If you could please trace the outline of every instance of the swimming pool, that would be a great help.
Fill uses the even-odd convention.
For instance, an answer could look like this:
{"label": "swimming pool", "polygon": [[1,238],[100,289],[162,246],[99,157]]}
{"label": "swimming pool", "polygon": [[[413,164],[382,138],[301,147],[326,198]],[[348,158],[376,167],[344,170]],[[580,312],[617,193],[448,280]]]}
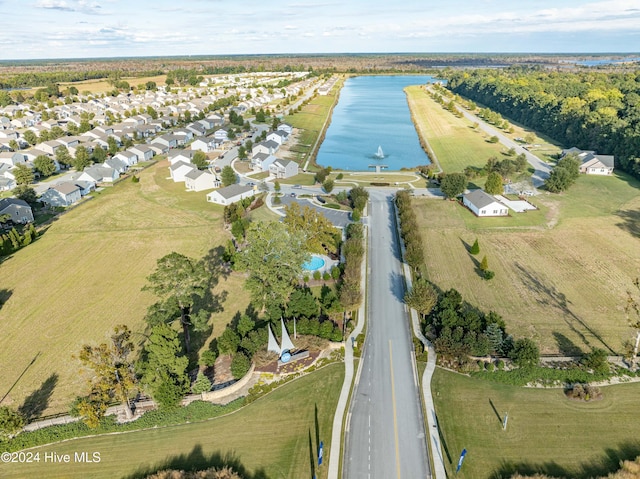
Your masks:
{"label": "swimming pool", "polygon": [[312,255],[312,256],[311,260],[303,264],[303,269],[309,271],[315,271],[320,269],[324,267],[325,265],[325,260],[321,257],[317,255]]}

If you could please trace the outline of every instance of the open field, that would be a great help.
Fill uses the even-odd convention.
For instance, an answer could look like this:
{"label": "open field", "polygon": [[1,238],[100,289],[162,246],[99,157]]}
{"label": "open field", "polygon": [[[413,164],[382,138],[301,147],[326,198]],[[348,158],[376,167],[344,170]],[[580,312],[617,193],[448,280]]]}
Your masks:
{"label": "open field", "polygon": [[[438,420],[443,432],[443,454],[449,477],[453,477],[460,453],[464,447],[468,452],[460,473],[455,477],[475,479],[509,478],[515,472],[530,474],[540,472],[555,477],[582,479],[603,476],[618,469],[620,460],[633,459],[640,454],[640,443],[638,436],[637,398],[640,391],[640,383],[602,387],[603,399],[590,403],[568,400],[561,389],[533,389],[504,385],[470,378],[437,368],[433,379],[432,388]],[[509,416],[506,432],[502,429],[502,419],[507,411]]]}
{"label": "open field", "polygon": [[[93,80],[87,80],[79,82],[64,82],[59,84],[62,91],[63,90],[72,86],[76,87],[80,93],[87,91],[95,94],[99,94],[113,91],[114,86],[110,84],[108,80],[104,79],[97,79]],[[164,85],[166,79],[166,75],[156,75],[158,76],[142,77],[130,77],[120,79],[123,81],[127,81],[131,87],[143,87],[148,81],[152,81],[159,85]]]}
{"label": "open field", "polygon": [[284,386],[233,414],[203,422],[128,433],[80,439],[34,449],[43,455],[48,451],[72,455],[77,451],[96,451],[101,453],[101,464],[46,464],[42,462],[28,465],[0,464],[0,475],[5,478],[43,477],[52,478],[83,478],[146,477],[146,473],[162,468],[204,468],[220,464],[216,457],[229,457],[241,464],[249,473],[248,478],[302,478],[313,477],[310,462],[311,454],[316,455],[318,439],[324,442],[325,462],[316,472],[318,478],[326,478],[328,457],[330,449],[332,421],[345,370],[341,364],[333,364]]}
{"label": "open field", "polygon": [[290,151],[293,159],[303,166],[317,140],[323,132],[322,130],[339,93],[342,83],[341,79],[327,95],[318,95],[314,98],[298,112],[285,116],[284,121],[301,130],[299,137],[297,139],[297,145],[290,147]]}
{"label": "open field", "polygon": [[[7,299],[0,311],[0,322],[3,326],[0,344],[3,372],[0,376],[0,399],[7,394],[2,404],[19,406],[50,377],[55,385],[44,413],[62,412],[67,410],[70,401],[85,388],[84,376],[78,374],[80,363],[72,358],[84,344],[106,341],[115,325],[125,323],[133,330],[135,341],[143,341],[145,309],[155,300],[154,296],[141,290],[159,258],[172,251],[199,258],[226,242],[230,236],[222,228],[222,208],[206,202],[204,193],[185,192],[183,183],[177,184],[167,179],[166,161],[141,172],[139,184],[126,181],[95,195],[94,199],[63,215],[35,242],[4,261],[0,267]],[[212,315],[213,334],[218,335],[237,310],[246,308],[249,299],[242,289],[243,279],[239,274],[220,279],[216,292],[227,291],[227,300],[221,304],[225,311]]]}
{"label": "open field", "polygon": [[[545,194],[532,198],[533,204],[542,204],[543,209],[506,218],[478,218],[455,202],[415,198],[414,203],[423,238],[428,276],[440,289],[456,288],[469,303],[485,311],[494,310],[505,318],[508,331],[517,337],[526,336],[537,341],[543,353],[560,353],[569,354],[597,347],[619,354],[623,352],[623,345],[632,335],[623,310],[627,291],[640,272],[639,230],[637,213],[640,203],[640,183],[621,173],[615,177],[599,177],[581,176],[573,187],[562,195]],[[476,269],[484,254],[488,257],[489,268],[496,273],[492,281],[482,281]],[[482,251],[475,257],[466,252],[477,237]]]}
{"label": "open field", "polygon": [[410,86],[405,89],[409,105],[419,136],[427,139],[436,156],[444,172],[462,172],[466,166],[482,167],[491,156],[502,158],[501,152],[504,148],[499,144],[491,144],[486,141],[482,132],[474,130],[471,122],[463,118],[458,118],[444,109],[427,94],[422,86]]}

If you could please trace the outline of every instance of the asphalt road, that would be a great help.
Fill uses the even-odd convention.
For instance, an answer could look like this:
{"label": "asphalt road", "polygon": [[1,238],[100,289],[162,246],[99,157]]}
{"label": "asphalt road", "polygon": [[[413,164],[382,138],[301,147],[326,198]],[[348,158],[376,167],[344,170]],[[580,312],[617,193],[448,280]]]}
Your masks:
{"label": "asphalt road", "polygon": [[361,375],[358,380],[350,408],[350,417],[347,434],[343,476],[350,479],[416,479],[430,477],[424,426],[416,375],[412,359],[410,324],[403,302],[404,291],[398,241],[395,232],[395,221],[391,204],[391,193],[370,190],[369,224],[370,228],[368,312],[367,335]]}

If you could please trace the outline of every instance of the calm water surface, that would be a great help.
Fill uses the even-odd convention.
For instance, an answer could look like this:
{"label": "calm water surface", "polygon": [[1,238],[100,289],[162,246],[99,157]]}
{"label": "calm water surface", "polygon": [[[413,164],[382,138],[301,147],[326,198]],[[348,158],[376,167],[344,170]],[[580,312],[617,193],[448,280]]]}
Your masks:
{"label": "calm water surface", "polygon": [[[403,88],[410,85],[424,84],[435,81],[434,77],[423,75],[415,76],[362,76],[348,79],[341,91],[338,103],[334,109],[331,122],[317,156],[317,163],[323,166],[330,166],[338,169],[364,171],[371,170],[370,165],[387,165],[389,170],[398,170],[402,168],[428,164],[429,158],[421,147],[411,116]],[[383,159],[378,156],[379,146],[382,151]]]}

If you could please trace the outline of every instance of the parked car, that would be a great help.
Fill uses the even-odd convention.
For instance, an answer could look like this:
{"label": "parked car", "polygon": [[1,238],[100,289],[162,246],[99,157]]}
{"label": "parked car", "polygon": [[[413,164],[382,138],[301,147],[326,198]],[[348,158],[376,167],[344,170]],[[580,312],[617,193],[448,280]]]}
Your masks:
{"label": "parked car", "polygon": [[290,193],[290,197],[296,197],[296,193],[295,192],[291,192],[293,193]]}
{"label": "parked car", "polygon": [[297,189],[301,189],[302,187],[301,185],[297,184],[295,185],[293,185],[292,188]]}

